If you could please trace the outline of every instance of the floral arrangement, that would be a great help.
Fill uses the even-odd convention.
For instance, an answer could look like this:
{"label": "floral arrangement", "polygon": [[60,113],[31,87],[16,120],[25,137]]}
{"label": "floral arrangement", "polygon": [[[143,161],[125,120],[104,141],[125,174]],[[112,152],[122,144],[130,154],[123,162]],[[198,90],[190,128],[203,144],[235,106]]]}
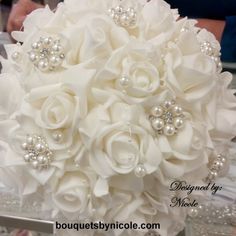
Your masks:
{"label": "floral arrangement", "polygon": [[[1,181],[6,185],[12,187],[24,199],[38,192],[43,199],[43,209],[51,210],[53,217],[61,213],[69,219],[111,222],[160,222],[161,228],[156,233],[165,236],[174,236],[183,228],[187,209],[170,207],[171,198],[181,193],[169,191],[169,184],[176,179],[185,180],[189,183],[203,183],[223,174],[227,161],[227,146],[236,133],[236,101],[232,90],[228,89],[232,75],[226,72],[221,73],[220,46],[212,34],[203,29],[196,28],[194,20],[180,19],[176,10],[171,10],[169,5],[161,0],[141,1],[131,0],[121,1],[99,0],[67,0],[58,6],[55,12],[46,7],[35,11],[26,18],[23,31],[13,32],[13,36],[19,43],[12,45],[6,45],[8,59],[1,58],[2,70],[0,77],[0,133],[1,143],[0,171]],[[109,232],[108,235],[144,235],[147,231],[122,230],[117,232]],[[99,235],[90,230],[83,235]]]}

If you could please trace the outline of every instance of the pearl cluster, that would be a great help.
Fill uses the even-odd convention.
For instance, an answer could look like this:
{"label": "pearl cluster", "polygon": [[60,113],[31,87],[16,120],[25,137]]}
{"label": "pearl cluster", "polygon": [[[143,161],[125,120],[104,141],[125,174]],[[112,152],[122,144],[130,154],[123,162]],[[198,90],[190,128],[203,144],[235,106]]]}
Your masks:
{"label": "pearl cluster", "polygon": [[210,171],[206,179],[207,182],[211,182],[215,180],[215,178],[217,178],[220,172],[225,168],[226,158],[226,157],[221,154],[219,154],[212,163],[209,168]]}
{"label": "pearl cluster", "polygon": [[31,45],[32,50],[28,53],[30,61],[40,70],[43,72],[46,72],[50,70],[52,71],[60,67],[65,57],[63,46],[61,44],[59,39],[56,39],[56,40],[51,37],[41,37],[39,41],[35,42]]}
{"label": "pearl cluster", "polygon": [[50,150],[46,141],[44,138],[38,135],[30,135],[28,134],[24,143],[22,143],[21,147],[25,152],[24,158],[25,162],[29,163],[34,169],[36,169],[40,170],[44,168],[48,168],[53,158],[53,154],[51,150]]}
{"label": "pearl cluster", "polygon": [[126,9],[122,6],[120,5],[114,8],[111,8],[108,10],[109,14],[116,24],[120,26],[125,27],[131,28],[135,26],[136,24],[137,18],[137,14],[134,8],[132,7],[128,7],[130,8]]}
{"label": "pearl cluster", "polygon": [[167,136],[171,136],[175,134],[180,129],[184,126],[184,116],[182,107],[176,104],[177,103],[173,100],[166,100],[163,104],[152,107],[149,118],[150,121],[153,129],[159,134],[163,134]]}
{"label": "pearl cluster", "polygon": [[218,69],[219,70],[223,69],[222,68],[222,65],[220,57],[221,57],[221,52],[220,54],[219,50],[212,46],[210,42],[204,41],[206,42],[203,42],[200,46],[201,52],[208,56],[215,62]]}

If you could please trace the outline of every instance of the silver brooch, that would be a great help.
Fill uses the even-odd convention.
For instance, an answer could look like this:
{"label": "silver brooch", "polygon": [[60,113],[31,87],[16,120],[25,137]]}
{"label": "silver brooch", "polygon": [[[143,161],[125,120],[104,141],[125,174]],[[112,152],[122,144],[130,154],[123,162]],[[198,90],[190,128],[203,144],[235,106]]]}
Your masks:
{"label": "silver brooch", "polygon": [[211,182],[215,180],[223,169],[225,168],[226,161],[227,161],[226,157],[222,154],[218,154],[217,156],[211,164],[210,162],[209,169],[209,173],[206,179],[206,182]]}
{"label": "silver brooch", "polygon": [[122,6],[120,5],[114,8],[110,8],[108,11],[108,12],[110,16],[114,21],[117,25],[124,27],[131,28],[135,26],[137,21],[137,13],[133,7],[130,7],[126,9]]}
{"label": "silver brooch", "polygon": [[159,134],[163,134],[167,136],[171,136],[177,133],[179,129],[181,129],[184,125],[184,116],[182,107],[181,107],[173,100],[168,100],[163,103],[163,104],[152,107],[150,113],[149,119],[151,123],[153,129]]}
{"label": "silver brooch", "polygon": [[56,40],[51,37],[41,37],[39,41],[35,42],[31,45],[32,50],[28,52],[29,58],[32,63],[40,70],[43,72],[52,71],[58,69],[61,65],[65,57],[64,50],[64,49],[59,39],[56,39]]}
{"label": "silver brooch", "polygon": [[200,48],[202,53],[203,53],[208,56],[216,63],[217,69],[221,71],[222,70],[222,66],[221,59],[220,60],[221,55],[220,51],[216,48],[209,42],[205,41],[206,42],[201,43]]}
{"label": "silver brooch", "polygon": [[36,134],[32,135],[28,134],[24,143],[22,143],[21,148],[25,151],[24,160],[28,163],[35,169],[42,170],[40,169],[48,168],[53,158],[53,154],[51,150],[50,150],[46,141],[45,138],[42,137]]}

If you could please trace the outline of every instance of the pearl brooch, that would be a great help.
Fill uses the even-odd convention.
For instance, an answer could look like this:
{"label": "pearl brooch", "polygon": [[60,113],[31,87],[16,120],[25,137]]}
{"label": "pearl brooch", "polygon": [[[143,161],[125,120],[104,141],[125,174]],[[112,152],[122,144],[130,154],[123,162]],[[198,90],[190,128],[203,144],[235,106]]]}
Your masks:
{"label": "pearl brooch", "polygon": [[179,129],[183,128],[184,124],[184,116],[182,107],[176,104],[174,100],[166,100],[163,104],[154,106],[151,108],[150,113],[149,119],[151,123],[152,128],[159,134],[163,134],[167,136],[171,136],[175,134]]}
{"label": "pearl brooch", "polygon": [[226,161],[226,157],[224,155],[220,154],[218,154],[216,158],[210,163],[209,169],[209,173],[206,179],[206,182],[211,182],[215,180],[225,167]]}
{"label": "pearl brooch", "polygon": [[41,37],[39,41],[35,42],[31,45],[32,50],[28,52],[29,58],[29,59],[40,71],[45,72],[52,71],[57,69],[61,66],[63,61],[65,57],[64,53],[64,49],[62,45],[61,44],[60,40],[56,40],[51,37]]}
{"label": "pearl brooch", "polygon": [[204,41],[206,42],[201,43],[200,48],[201,52],[208,56],[216,63],[216,66],[219,72],[220,71],[222,70],[222,65],[220,57],[221,57],[221,54],[218,49],[216,49],[210,42]]}
{"label": "pearl brooch", "polygon": [[50,150],[46,141],[44,138],[38,135],[34,134],[35,135],[30,135],[28,134],[26,138],[25,142],[22,143],[21,148],[25,151],[24,160],[25,162],[30,164],[34,169],[40,170],[46,168],[48,168],[53,158],[53,154],[51,150]]}
{"label": "pearl brooch", "polygon": [[118,6],[114,8],[110,8],[108,11],[108,12],[110,16],[114,21],[117,25],[124,27],[131,28],[135,26],[137,21],[137,14],[134,8],[132,7],[130,7],[126,9],[122,6],[118,5],[120,6]]}

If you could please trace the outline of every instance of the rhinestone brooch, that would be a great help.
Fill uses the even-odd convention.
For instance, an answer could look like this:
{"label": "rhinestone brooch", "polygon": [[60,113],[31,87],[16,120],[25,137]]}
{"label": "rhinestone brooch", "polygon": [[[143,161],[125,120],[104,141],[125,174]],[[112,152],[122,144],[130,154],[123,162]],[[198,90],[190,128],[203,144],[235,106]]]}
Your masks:
{"label": "rhinestone brooch", "polygon": [[46,141],[45,138],[35,134],[34,135],[30,135],[28,134],[24,143],[22,143],[21,148],[25,151],[24,160],[25,162],[30,164],[33,168],[39,170],[48,168],[53,159],[53,154],[51,150],[50,150]]}
{"label": "rhinestone brooch", "polygon": [[209,169],[209,173],[206,179],[206,182],[211,182],[215,180],[223,169],[225,168],[225,165],[227,160],[225,156],[221,154],[218,154],[217,156],[211,164],[210,163]]}
{"label": "rhinestone brooch", "polygon": [[110,8],[108,11],[108,12],[110,16],[114,21],[117,25],[124,27],[131,28],[135,26],[137,21],[137,14],[134,8],[132,7],[130,7],[126,9],[122,6],[120,5],[114,8]]}
{"label": "rhinestone brooch", "polygon": [[30,60],[40,71],[45,72],[52,71],[58,69],[61,65],[65,57],[64,50],[64,49],[59,39],[56,39],[56,40],[51,37],[41,37],[39,41],[36,42],[31,45],[32,50],[28,52],[29,58]]}
{"label": "rhinestone brooch", "polygon": [[221,71],[222,67],[221,58],[220,60],[221,54],[218,49],[215,48],[211,43],[206,41],[206,42],[201,43],[200,48],[202,53],[203,53],[211,58],[216,64],[218,70]]}
{"label": "rhinestone brooch", "polygon": [[152,107],[150,112],[149,119],[151,123],[153,129],[159,134],[163,134],[167,136],[171,136],[177,133],[179,129],[181,129],[184,125],[184,116],[182,107],[176,104],[177,103],[173,100],[168,100],[163,103],[163,104]]}

